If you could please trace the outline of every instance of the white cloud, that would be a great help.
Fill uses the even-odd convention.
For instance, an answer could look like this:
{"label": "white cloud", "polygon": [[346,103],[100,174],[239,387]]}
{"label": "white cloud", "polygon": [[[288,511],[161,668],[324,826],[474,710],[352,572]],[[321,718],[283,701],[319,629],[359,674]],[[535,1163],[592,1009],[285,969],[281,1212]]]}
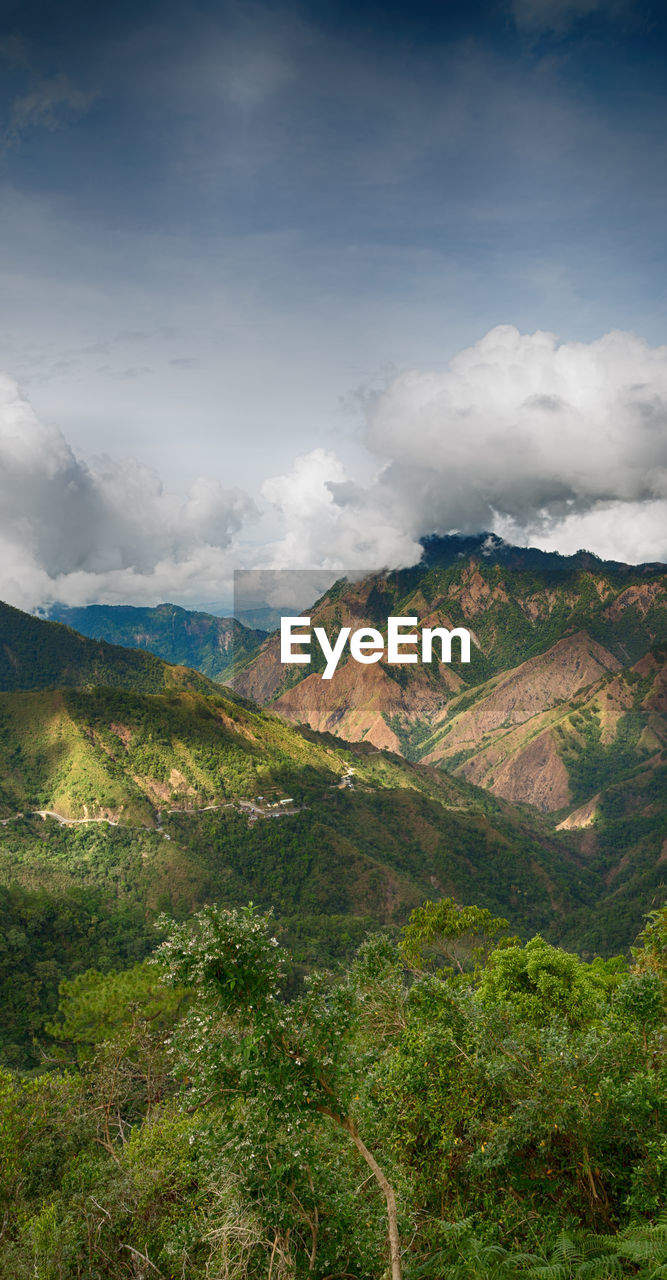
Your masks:
{"label": "white cloud", "polygon": [[399,567],[415,563],[420,558],[421,548],[402,526],[396,510],[385,510],[376,500],[378,486],[365,491],[349,481],[341,462],[333,452],[319,448],[296,459],[290,472],[266,481],[262,487],[262,496],[278,511],[283,535],[267,547],[262,562],[265,567],[282,569],[315,567],[330,568],[373,568],[388,565]]}
{"label": "white cloud", "polygon": [[512,520],[498,518],[494,523],[494,530],[509,542],[519,545],[533,546],[567,555],[583,548],[593,550],[604,558],[629,563],[667,560],[667,500],[657,500],[642,503],[612,502],[599,504],[587,512],[571,514],[557,521],[536,519],[519,528]]}
{"label": "white cloud", "polygon": [[495,530],[512,541],[572,552],[583,547],[605,557],[633,562],[667,559],[667,347],[652,347],[630,333],[612,332],[591,343],[559,343],[552,333],[523,335],[511,326],[498,326],[439,371],[407,371],[392,379],[382,393],[365,398],[368,446],[383,464],[374,483],[364,490],[348,481],[335,455],[320,450],[298,460],[293,473],[265,484],[263,495],[278,507],[285,533],[272,550],[276,563],[381,566],[414,563],[420,536],[434,532]]}
{"label": "white cloud", "polygon": [[[401,511],[403,527],[412,533],[451,528],[470,530],[495,527],[499,519],[544,533],[557,527],[582,529],[608,546],[611,503],[621,524],[633,522],[638,504],[650,504],[667,497],[667,347],[652,347],[632,334],[613,332],[591,343],[559,343],[552,333],[520,334],[513,326],[499,326],[455,357],[444,371],[402,373],[369,406],[368,445],[389,463],[379,482],[388,502]],[[656,556],[653,522],[638,553]]]}
{"label": "white cloud", "polygon": [[157,474],[131,459],[99,458],[89,465],[77,458],[58,428],[41,424],[12,379],[2,374],[0,388],[0,597],[28,609],[60,600],[71,605],[98,600],[156,603],[168,596],[194,600],[217,595],[231,574],[233,540],[255,508],[247,495],[207,477],[197,480],[184,498],[165,491]]}
{"label": "white cloud", "polygon": [[274,540],[250,546],[244,532],[256,509],[248,495],[209,476],[194,481],[185,497],[165,490],[158,474],[132,459],[79,459],[58,428],[41,423],[11,377],[0,376],[0,597],[29,610],[59,600],[73,605],[96,601],[148,603],[169,599],[188,604],[230,597],[233,568],[366,570],[411,565],[420,558],[419,537],[435,532],[495,530],[509,541],[572,553],[582,546],[605,558],[635,562],[667,558],[667,347],[652,347],[631,334],[614,332],[590,343],[559,343],[551,333],[524,334],[502,325],[459,354],[442,371],[408,371],[392,378],[381,393],[365,397],[366,443],[377,465],[375,479],[365,486],[355,483],[334,451],[317,448],[296,458],[287,471],[264,482],[261,495],[273,515]]}

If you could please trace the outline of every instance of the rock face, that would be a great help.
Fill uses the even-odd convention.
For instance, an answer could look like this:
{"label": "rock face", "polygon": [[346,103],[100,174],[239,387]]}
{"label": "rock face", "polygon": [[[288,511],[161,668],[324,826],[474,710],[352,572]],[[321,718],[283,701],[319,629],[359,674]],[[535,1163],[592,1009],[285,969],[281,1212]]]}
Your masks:
{"label": "rock face", "polygon": [[[471,664],[391,665],[385,659],[368,667],[343,659],[331,681],[322,681],[319,669],[281,666],[278,636],[270,637],[231,683],[238,692],[273,708],[289,720],[354,741],[364,741],[449,770],[509,801],[532,805],[545,813],[577,808],[604,784],[607,757],[612,765],[632,723],[642,721],[632,747],[636,760],[659,749],[664,740],[665,683],[656,646],[667,636],[667,591],[662,567],[607,564],[585,553],[568,558],[512,547],[487,537],[480,539],[432,539],[427,542],[422,566],[334,587],[311,612],[311,626],[323,626],[331,638],[341,626],[372,626],[385,634],[388,615],[416,616],[420,627],[468,627],[473,641]],[[587,798],[581,790],[590,775],[592,790]],[[594,776],[596,751],[602,776]],[[641,683],[647,686],[638,705]]]}
{"label": "rock face", "polygon": [[571,813],[557,825],[557,830],[572,830],[583,829],[591,826],[595,820],[601,795],[597,794],[584,804]]}
{"label": "rock face", "polygon": [[476,770],[473,765],[461,771],[468,780],[484,785],[495,794],[516,803],[525,803],[546,812],[560,809],[571,801],[567,770],[558,752],[553,734],[547,730],[530,740],[521,751],[504,759],[497,770],[488,777],[483,770],[475,777]]}
{"label": "rock face", "polygon": [[481,687],[474,706],[455,715],[456,701],[452,706],[453,717],[436,736],[436,744],[424,759],[428,763],[445,762],[464,750],[473,754],[456,770],[468,780],[512,802],[526,803],[546,812],[556,811],[569,804],[571,799],[567,768],[560,753],[558,737],[551,727],[563,717],[562,707],[569,712],[574,695],[621,668],[618,660],[583,631],[560,641],[549,651]]}

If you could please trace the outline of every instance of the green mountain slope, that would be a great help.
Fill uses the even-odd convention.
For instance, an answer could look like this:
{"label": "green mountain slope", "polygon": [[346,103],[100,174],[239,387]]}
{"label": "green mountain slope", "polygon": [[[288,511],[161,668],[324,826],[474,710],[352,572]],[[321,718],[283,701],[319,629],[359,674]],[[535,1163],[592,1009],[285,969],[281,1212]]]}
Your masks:
{"label": "green mountain slope", "polygon": [[214,681],[219,681],[233,664],[252,656],[268,633],[244,626],[234,618],[224,618],[166,603],[152,608],[123,605],[93,605],[79,608],[57,605],[50,609],[48,618],[66,624],[87,637],[104,640],[113,644],[148,650],[166,661],[197,669]]}
{"label": "green mountain slope", "polygon": [[146,695],[129,690],[98,687],[88,689],[50,690],[0,695],[0,805],[5,818],[21,809],[52,810],[67,819],[101,819],[154,825],[161,807],[200,807],[291,785],[305,785],[309,768],[327,778],[344,770],[332,751],[314,746],[277,717],[250,711],[223,697],[192,692]]}
{"label": "green mountain slope", "polygon": [[64,625],[39,619],[0,602],[0,690],[4,691],[101,685],[129,688],[144,692],[189,688],[205,692],[213,688],[210,682],[197,672],[168,664],[151,654],[85,638]]}
{"label": "green mountain slope", "polygon": [[[385,922],[400,921],[421,898],[450,893],[509,915],[517,928],[563,928],[571,913],[592,904],[605,885],[591,873],[572,833],[553,831],[546,822],[447,774],[362,745],[344,748],[335,738],[295,730],[279,718],[235,704],[227,698],[188,692],[155,695],[105,688],[88,690],[41,691],[0,695],[0,847],[13,850],[21,833],[57,829],[66,849],[93,827],[106,840],[123,831],[154,840],[170,867],[163,890],[172,893],[181,881],[191,886],[179,893],[187,909],[199,903],[203,887],[217,895],[249,893],[287,913],[360,915]],[[74,858],[68,865],[73,884],[81,881]],[[50,839],[37,862],[47,870]],[[35,872],[36,862],[27,854],[21,864]],[[10,856],[4,875],[10,880],[14,863]]]}
{"label": "green mountain slope", "polygon": [[[660,891],[661,864],[657,719],[662,705],[656,655],[640,660],[631,676],[588,639],[579,656],[597,664],[594,691],[604,711],[597,748],[616,751],[609,726],[627,724],[608,787],[600,794],[593,828],[572,821],[572,807],[551,815],[513,804],[433,765],[415,763],[366,742],[348,744],[240,702],[195,673],[169,666],[151,655],[84,639],[64,627],[5,609],[4,651],[14,679],[46,683],[69,677],[77,686],[0,693],[0,912],[8,948],[0,958],[0,977],[9,996],[8,1050],[23,1061],[31,1040],[55,1006],[59,979],[92,965],[109,968],[145,954],[154,942],[153,919],[164,907],[182,916],[208,901],[273,905],[301,963],[345,956],[373,925],[398,926],[422,900],[450,895],[507,916],[515,930],[607,953],[628,945]],[[572,727],[562,752],[565,767],[594,776],[594,760],[586,755],[595,714],[585,688],[578,707],[551,707]],[[498,697],[499,682],[469,690],[477,698]],[[523,694],[530,710],[530,681]]]}
{"label": "green mountain slope", "polygon": [[163,908],[182,916],[211,900],[237,905],[252,900],[274,908],[302,963],[346,956],[371,927],[404,923],[410,910],[425,899],[450,894],[508,915],[516,930],[558,936],[576,916],[583,942],[601,884],[568,834],[551,833],[535,819],[446,774],[361,745],[350,748],[223,697],[187,691],[151,695],[109,687],[0,694],[0,909],[6,945],[0,957],[0,979],[5,1007],[0,1035],[8,1060],[33,1063],[31,1043],[55,1008],[59,980],[93,965],[104,969],[143,956],[155,942],[153,919]]}

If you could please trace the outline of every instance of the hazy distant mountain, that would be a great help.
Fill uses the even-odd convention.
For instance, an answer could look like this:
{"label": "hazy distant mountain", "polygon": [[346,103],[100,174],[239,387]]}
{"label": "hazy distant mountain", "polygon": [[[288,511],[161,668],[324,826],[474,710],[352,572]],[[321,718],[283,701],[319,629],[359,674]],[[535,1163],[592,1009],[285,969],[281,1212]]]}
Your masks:
{"label": "hazy distant mountain", "polygon": [[129,647],[146,649],[169,662],[195,668],[214,680],[221,680],[232,665],[254,653],[266,636],[268,630],[255,630],[230,617],[219,617],[166,603],[153,607],[94,605],[83,607],[53,606],[49,613],[49,619],[65,623],[86,636]]}

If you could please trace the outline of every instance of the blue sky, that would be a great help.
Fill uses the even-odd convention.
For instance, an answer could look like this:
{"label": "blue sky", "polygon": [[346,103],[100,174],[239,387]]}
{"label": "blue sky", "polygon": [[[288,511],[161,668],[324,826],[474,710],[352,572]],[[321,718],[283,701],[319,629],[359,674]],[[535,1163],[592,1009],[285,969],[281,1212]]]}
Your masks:
{"label": "blue sky", "polygon": [[[439,529],[463,526],[467,510],[381,430],[395,400],[402,404],[404,441],[421,430],[402,377],[445,378],[434,394],[450,406],[429,429],[436,477],[445,475],[450,437],[473,410],[459,398],[452,413],[447,365],[500,325],[593,348],[591,377],[600,379],[599,341],[612,330],[637,335],[651,351],[665,342],[665,56],[667,16],[663,5],[607,0],[511,0],[495,3],[134,4],[23,3],[1,5],[2,90],[0,180],[0,366],[32,407],[23,468],[27,508],[0,531],[18,566],[4,592],[33,605],[60,596],[212,598],[217,578],[255,546],[272,562],[298,555],[317,564],[333,545],[344,562],[409,558],[424,510]],[[538,462],[514,504],[485,480],[484,502],[472,501],[469,523],[492,523],[513,536],[559,540],[566,551],[580,530],[601,554],[619,551],[608,532],[627,506],[628,559],[662,556],[655,476],[666,463],[654,439],[662,426],[664,354],[656,360],[629,342],[626,378],[605,410],[614,424],[609,485],[580,482],[548,460],[555,487],[544,497]],[[639,386],[653,416],[653,445],[640,441],[645,475],[629,490],[620,479],[628,453],[628,388]],[[131,538],[116,531],[126,467],[148,523]],[[57,544],[73,477],[84,498],[82,545]],[[457,466],[457,489],[480,491],[475,462],[479,433]],[[510,367],[533,361],[534,347],[502,345],[500,383]],[[5,434],[16,430],[16,392],[6,391]],[[515,427],[510,404],[499,418],[511,454]],[[601,410],[594,413],[603,472],[606,434]],[[571,507],[567,531],[556,505],[558,485]],[[554,398],[550,372],[534,391]],[[5,463],[15,492],[19,483],[13,454]],[[18,587],[32,566],[35,577],[27,596]],[[408,488],[398,485],[400,468],[412,469]],[[47,450],[54,449],[50,474],[41,474]],[[566,376],[568,405],[580,393]]]}

